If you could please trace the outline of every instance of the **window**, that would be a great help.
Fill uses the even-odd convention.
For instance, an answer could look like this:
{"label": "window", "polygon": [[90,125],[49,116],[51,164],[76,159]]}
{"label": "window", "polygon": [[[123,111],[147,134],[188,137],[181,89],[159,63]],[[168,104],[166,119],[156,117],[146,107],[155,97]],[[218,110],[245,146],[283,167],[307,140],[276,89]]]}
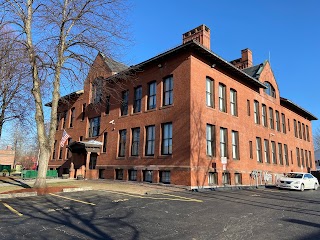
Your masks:
{"label": "window", "polygon": [[83,136],[80,136],[79,139],[79,141],[83,141]]}
{"label": "window", "polygon": [[55,159],[56,157],[56,150],[57,140],[55,140],[53,148],[52,159]]}
{"label": "window", "polygon": [[313,166],[312,162],[314,162],[312,160],[311,151],[308,152],[309,154],[310,168],[314,167]]}
{"label": "window", "polygon": [[282,132],[285,133],[286,133],[286,127],[285,114],[282,113],[281,115],[282,123]]}
{"label": "window", "polygon": [[287,122],[288,121],[287,125],[288,123],[288,131],[290,131],[290,120],[288,118]]}
{"label": "window", "polygon": [[264,92],[271,96],[275,98],[276,96],[274,87],[270,84],[272,83],[266,82],[264,83],[267,88],[263,90],[266,91]]}
{"label": "window", "polygon": [[300,121],[298,121],[298,128],[299,138],[302,139],[301,125]]}
{"label": "window", "polygon": [[133,128],[132,131],[132,138],[131,155],[134,156],[139,156],[139,151],[140,135],[140,128]]}
{"label": "window", "polygon": [[279,164],[283,165],[283,159],[282,148],[282,144],[280,143],[278,143],[278,152],[279,160]]}
{"label": "window", "polygon": [[129,175],[129,180],[132,181],[136,181],[137,179],[137,170],[132,170],[132,169],[128,171]]}
{"label": "window", "polygon": [[288,167],[289,163],[288,148],[287,144],[284,144],[284,157],[285,163]]}
{"label": "window", "polygon": [[253,159],[253,150],[252,141],[249,141],[249,149],[250,159]]}
{"label": "window", "polygon": [[301,156],[300,154],[302,166],[305,167],[304,157],[304,153],[302,148],[301,151]]}
{"label": "window", "polygon": [[86,106],[85,102],[82,106],[82,115],[81,120],[83,121],[85,118],[85,114]]}
{"label": "window", "polygon": [[70,120],[69,127],[72,128],[73,126],[73,124],[75,116],[75,108],[72,108],[70,114]]}
{"label": "window", "polygon": [[213,90],[214,81],[211,79],[207,77],[206,80],[206,105],[209,107],[214,107],[214,100],[213,102],[214,97]]}
{"label": "window", "polygon": [[224,185],[230,185],[231,184],[230,173],[228,172],[223,172],[222,175],[223,179],[222,180]]}
{"label": "window", "polygon": [[232,155],[233,159],[239,159],[239,135],[237,131],[232,131]]}
{"label": "window", "polygon": [[129,91],[127,90],[122,92],[122,97],[121,112],[121,116],[128,115],[128,99]]}
{"label": "window", "polygon": [[212,157],[216,156],[215,147],[215,126],[213,125],[207,124],[206,133],[207,149],[206,155],[207,153],[207,155]]}
{"label": "window", "polygon": [[59,128],[61,116],[61,113],[57,113],[57,121],[56,130],[60,129]]}
{"label": "window", "polygon": [[237,92],[233,89],[231,89],[230,92],[230,109],[231,115],[236,116],[237,116]]}
{"label": "window", "polygon": [[[71,151],[70,150],[66,148],[66,152],[67,154],[66,158],[70,158],[71,156]],[[68,138],[67,145],[70,145],[72,142],[72,138]]]}
{"label": "window", "polygon": [[226,112],[226,86],[222,84],[219,84],[219,110],[222,112]]}
{"label": "window", "polygon": [[273,164],[277,164],[276,149],[276,145],[274,141],[271,141],[271,152],[272,162]]}
{"label": "window", "polygon": [[107,147],[107,134],[108,136],[107,132],[104,132],[103,139],[103,149],[102,149],[105,154]]}
{"label": "window", "polygon": [[154,155],[155,141],[155,126],[153,125],[146,127],[146,138],[145,155],[148,156],[152,156]]}
{"label": "window", "polygon": [[105,113],[105,114],[109,114],[110,112],[110,97],[109,94],[106,98]]}
{"label": "window", "polygon": [[92,83],[91,94],[91,100],[90,102],[95,104],[101,102],[102,94],[101,80],[97,79]]}
{"label": "window", "polygon": [[259,106],[259,102],[255,100],[254,101],[254,120],[256,124],[260,124],[260,119]]}
{"label": "window", "polygon": [[116,180],[123,180],[123,169],[117,169],[115,170],[116,172]]}
{"label": "window", "polygon": [[166,123],[162,125],[162,155],[171,155],[172,153],[172,123]]}
{"label": "window", "polygon": [[58,159],[62,159],[62,152],[63,148],[60,146],[59,156]]}
{"label": "window", "polygon": [[148,89],[148,103],[147,108],[148,110],[153,109],[157,108],[156,107],[156,82],[154,81],[150,83],[149,82]]}
{"label": "window", "polygon": [[152,182],[153,175],[153,171],[148,170],[144,170],[143,173],[143,180],[146,182]]}
{"label": "window", "polygon": [[262,154],[261,143],[261,139],[260,137],[256,137],[256,146],[257,160],[258,162],[262,162]]}
{"label": "window", "polygon": [[275,111],[276,115],[276,130],[279,131],[280,131],[280,116],[278,111],[277,110]]}
{"label": "window", "polygon": [[141,112],[141,106],[142,92],[142,88],[143,87],[139,86],[134,89],[134,100],[133,111],[134,113]]}
{"label": "window", "polygon": [[250,100],[247,100],[247,115],[250,116]]}
{"label": "window", "polygon": [[271,108],[269,108],[269,124],[271,129],[274,129],[274,124],[273,109]]}
{"label": "window", "polygon": [[306,127],[306,135],[307,141],[310,141],[309,134],[309,128],[307,124]]}
{"label": "window", "polygon": [[125,156],[126,144],[126,135],[127,131],[124,129],[119,131],[119,146],[118,157],[123,157]]}
{"label": "window", "polygon": [[305,151],[305,155],[306,165],[307,169],[309,166],[308,157],[308,153],[306,149]]}
{"label": "window", "polygon": [[67,115],[67,111],[64,111],[63,114],[63,122],[62,129],[64,129],[65,128]]}
{"label": "window", "polygon": [[297,122],[294,118],[294,129],[295,137],[299,138],[298,137],[297,124]]}
{"label": "window", "polygon": [[170,184],[170,171],[159,171],[160,182],[168,184]]}
{"label": "window", "polygon": [[228,149],[227,146],[227,129],[225,128],[220,128],[220,157],[228,157],[227,150]]}
{"label": "window", "polygon": [[215,172],[209,172],[208,175],[208,184],[211,185],[218,185],[218,174]]}
{"label": "window", "polygon": [[100,117],[97,117],[89,119],[89,137],[94,137],[99,136],[100,128]]}
{"label": "window", "polygon": [[173,77],[171,76],[164,79],[163,84],[163,106],[173,105]]}
{"label": "window", "polygon": [[267,116],[267,112],[266,105],[262,104],[262,123],[264,127],[267,127],[268,125]]}
{"label": "window", "polygon": [[302,131],[303,139],[306,140],[305,126],[302,122]]}
{"label": "window", "polygon": [[264,155],[265,161],[266,163],[270,163],[269,148],[269,140],[264,139]]}
{"label": "window", "polygon": [[242,183],[242,174],[240,173],[235,173],[234,176],[235,184],[237,185],[241,185]]}
{"label": "window", "polygon": [[300,153],[299,148],[296,148],[296,149],[297,163],[299,167],[301,166],[300,159]]}

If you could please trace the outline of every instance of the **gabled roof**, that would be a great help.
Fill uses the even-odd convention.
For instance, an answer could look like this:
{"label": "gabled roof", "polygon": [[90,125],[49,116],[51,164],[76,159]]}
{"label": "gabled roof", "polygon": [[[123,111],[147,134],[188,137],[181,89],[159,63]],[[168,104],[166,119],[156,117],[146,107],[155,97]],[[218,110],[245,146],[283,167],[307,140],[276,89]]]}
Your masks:
{"label": "gabled roof", "polygon": [[[193,40],[185,43],[158,55],[150,59],[145,61],[126,69],[128,71],[139,69],[151,63],[160,63],[163,58],[174,55],[180,52],[187,50],[191,50],[195,53],[200,55],[210,61],[212,65],[216,65],[227,70],[231,72],[235,75],[246,81],[247,83],[251,84],[256,87],[261,88],[266,88],[265,85],[245,72],[239,69],[229,62],[225,60],[213,52],[209,49],[205,47],[197,41]],[[110,77],[111,78],[114,76]]]}
{"label": "gabled roof", "polygon": [[[60,97],[58,104],[58,105],[66,101],[70,101],[68,100],[78,97],[84,93],[84,90],[80,90],[73,92],[67,95]],[[50,107],[52,106],[52,102],[48,102],[50,103],[46,103],[45,106]]]}
{"label": "gabled roof", "polygon": [[315,116],[306,110],[294,103],[288,99],[281,97],[280,98],[280,104],[285,107],[295,112],[311,121],[312,120],[319,120]]}
{"label": "gabled roof", "polygon": [[111,58],[106,57],[103,53],[100,53],[100,54],[103,58],[107,66],[110,68],[111,72],[117,73],[122,71],[128,68],[129,67],[121,63],[116,61]]}
{"label": "gabled roof", "polygon": [[243,69],[241,70],[243,71],[250,76],[257,79],[259,78],[261,72],[261,68],[262,69],[264,64],[262,62],[261,64],[253,66],[249,68]]}

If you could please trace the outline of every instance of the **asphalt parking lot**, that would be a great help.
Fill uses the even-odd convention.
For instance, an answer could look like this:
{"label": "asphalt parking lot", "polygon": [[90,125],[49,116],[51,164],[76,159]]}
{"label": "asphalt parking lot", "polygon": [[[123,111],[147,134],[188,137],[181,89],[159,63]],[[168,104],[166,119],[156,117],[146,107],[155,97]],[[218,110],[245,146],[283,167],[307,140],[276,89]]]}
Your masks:
{"label": "asphalt parking lot", "polygon": [[0,239],[98,239],[220,239],[319,239],[320,233],[320,191],[306,191],[302,192],[273,189],[257,189],[253,190],[211,191],[195,192],[175,192],[140,195],[103,190],[53,194],[49,195],[24,198],[3,199],[0,203]]}

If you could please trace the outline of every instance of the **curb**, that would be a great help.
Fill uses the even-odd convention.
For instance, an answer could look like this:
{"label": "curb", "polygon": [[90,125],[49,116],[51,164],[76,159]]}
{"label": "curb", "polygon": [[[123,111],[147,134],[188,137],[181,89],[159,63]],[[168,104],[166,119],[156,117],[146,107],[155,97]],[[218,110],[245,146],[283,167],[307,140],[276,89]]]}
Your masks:
{"label": "curb", "polygon": [[4,194],[0,194],[0,199],[16,198],[19,197],[26,197],[37,196],[37,192],[30,192],[26,193],[20,193]]}
{"label": "curb", "polygon": [[[35,191],[36,192],[19,193],[0,194],[0,199],[18,198],[19,197],[29,197],[38,196],[37,192]],[[61,191],[64,192],[72,192],[87,191],[92,190],[92,187],[85,187],[81,188],[82,187],[78,188],[65,188]]]}
{"label": "curb", "polygon": [[74,192],[83,191],[87,191],[92,190],[92,187],[85,187],[81,188],[82,187],[78,188],[67,188],[63,189],[62,193],[63,192]]}

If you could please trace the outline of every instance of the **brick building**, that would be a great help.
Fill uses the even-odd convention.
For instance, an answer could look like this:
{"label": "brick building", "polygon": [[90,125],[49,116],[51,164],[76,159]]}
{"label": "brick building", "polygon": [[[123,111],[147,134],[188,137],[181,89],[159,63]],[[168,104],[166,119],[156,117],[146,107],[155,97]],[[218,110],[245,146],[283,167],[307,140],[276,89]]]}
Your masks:
{"label": "brick building", "polygon": [[[103,178],[187,185],[192,188],[242,184],[248,185],[254,182],[262,184],[266,181],[275,181],[277,174],[290,171],[307,171],[315,169],[311,123],[316,117],[293,102],[280,96],[277,83],[268,61],[253,66],[252,51],[248,49],[241,50],[241,58],[228,62],[210,50],[210,29],[203,25],[183,34],[183,44],[134,66],[127,67],[99,54],[98,54],[84,83],[84,90],[72,93],[62,98],[59,107],[59,123],[56,135],[56,141],[49,167],[74,177],[81,174],[88,178]],[[66,146],[60,148],[59,143],[64,128],[71,137],[68,141],[69,154]]]}
{"label": "brick building", "polygon": [[15,154],[15,150],[11,150],[13,149],[9,146],[7,146],[6,149],[2,150],[0,150],[0,165],[10,165],[12,169],[14,166]]}

